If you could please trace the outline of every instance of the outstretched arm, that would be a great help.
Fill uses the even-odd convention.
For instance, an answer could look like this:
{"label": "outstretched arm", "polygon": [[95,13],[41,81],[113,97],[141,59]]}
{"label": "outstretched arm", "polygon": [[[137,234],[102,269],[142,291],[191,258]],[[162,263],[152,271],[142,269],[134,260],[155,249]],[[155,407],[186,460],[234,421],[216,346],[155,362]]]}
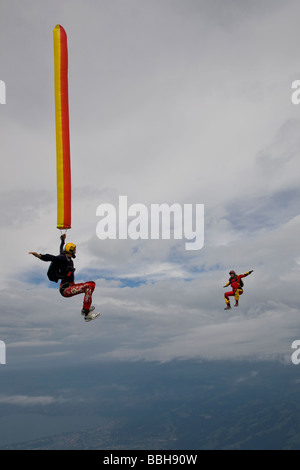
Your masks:
{"label": "outstretched arm", "polygon": [[251,270],[247,272],[242,275],[241,276],[241,277],[245,277],[249,275],[254,271],[252,270]]}
{"label": "outstretched arm", "polygon": [[36,257],[44,261],[52,261],[56,259],[56,256],[49,254],[40,254],[36,252],[29,252],[29,254],[31,254]]}
{"label": "outstretched arm", "polygon": [[40,254],[36,252],[29,252],[29,254],[31,254],[36,257],[39,258],[41,258],[41,254]]}

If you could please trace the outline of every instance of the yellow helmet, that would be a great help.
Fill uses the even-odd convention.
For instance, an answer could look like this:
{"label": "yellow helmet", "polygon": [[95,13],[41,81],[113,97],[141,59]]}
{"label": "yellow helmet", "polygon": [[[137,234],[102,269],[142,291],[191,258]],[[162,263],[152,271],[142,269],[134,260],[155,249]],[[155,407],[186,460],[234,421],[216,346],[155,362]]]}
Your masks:
{"label": "yellow helmet", "polygon": [[76,250],[76,245],[74,243],[70,243],[70,242],[66,244],[64,252],[65,251],[67,253],[74,255],[74,254]]}

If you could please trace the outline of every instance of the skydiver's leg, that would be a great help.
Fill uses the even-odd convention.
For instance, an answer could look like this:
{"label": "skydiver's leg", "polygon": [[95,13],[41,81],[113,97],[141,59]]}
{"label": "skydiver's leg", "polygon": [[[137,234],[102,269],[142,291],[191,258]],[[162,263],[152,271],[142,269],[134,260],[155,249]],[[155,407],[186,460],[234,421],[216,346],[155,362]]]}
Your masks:
{"label": "skydiver's leg", "polygon": [[92,295],[95,288],[95,282],[91,281],[88,281],[88,282],[76,284],[72,284],[65,288],[60,290],[61,294],[65,297],[71,297],[80,294],[84,293],[83,306],[84,313],[88,313],[92,302]]}
{"label": "skydiver's leg", "polygon": [[234,293],[234,297],[236,302],[235,301],[235,306],[238,306],[239,304],[239,297],[243,292],[243,290],[241,289],[236,289]]}
{"label": "skydiver's leg", "polygon": [[226,308],[224,309],[229,309],[231,308],[229,296],[233,296],[234,294],[234,292],[233,291],[229,291],[224,294],[224,299],[226,304]]}
{"label": "skydiver's leg", "polygon": [[95,282],[91,281],[84,283],[85,287],[85,295],[83,301],[83,309],[86,313],[87,312],[91,309],[90,308],[92,301],[92,295],[95,288]]}

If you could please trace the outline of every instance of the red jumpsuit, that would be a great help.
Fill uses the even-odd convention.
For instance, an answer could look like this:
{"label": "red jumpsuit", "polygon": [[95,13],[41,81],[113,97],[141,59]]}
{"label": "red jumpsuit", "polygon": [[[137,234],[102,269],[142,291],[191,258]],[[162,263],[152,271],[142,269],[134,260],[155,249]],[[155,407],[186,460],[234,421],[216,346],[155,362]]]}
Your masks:
{"label": "red jumpsuit", "polygon": [[232,289],[232,291],[227,292],[224,294],[225,300],[226,305],[227,303],[227,307],[230,307],[230,301],[229,296],[234,296],[236,302],[236,306],[238,305],[239,297],[243,292],[243,290],[240,284],[240,280],[244,277],[248,276],[252,271],[248,272],[244,274],[236,275],[234,277],[230,277],[228,283],[223,287],[228,287],[226,286],[231,285]]}

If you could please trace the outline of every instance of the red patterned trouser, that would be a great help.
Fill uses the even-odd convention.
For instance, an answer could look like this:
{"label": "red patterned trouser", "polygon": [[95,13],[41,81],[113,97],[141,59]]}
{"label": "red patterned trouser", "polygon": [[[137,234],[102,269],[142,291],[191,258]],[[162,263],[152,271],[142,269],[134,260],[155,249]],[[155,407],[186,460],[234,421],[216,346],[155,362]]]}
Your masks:
{"label": "red patterned trouser", "polygon": [[66,288],[63,284],[60,287],[60,292],[62,296],[67,297],[71,297],[80,294],[84,293],[83,305],[83,309],[85,310],[89,310],[92,302],[92,295],[96,285],[94,281],[88,281],[88,282],[76,284],[74,283],[67,284]]}

